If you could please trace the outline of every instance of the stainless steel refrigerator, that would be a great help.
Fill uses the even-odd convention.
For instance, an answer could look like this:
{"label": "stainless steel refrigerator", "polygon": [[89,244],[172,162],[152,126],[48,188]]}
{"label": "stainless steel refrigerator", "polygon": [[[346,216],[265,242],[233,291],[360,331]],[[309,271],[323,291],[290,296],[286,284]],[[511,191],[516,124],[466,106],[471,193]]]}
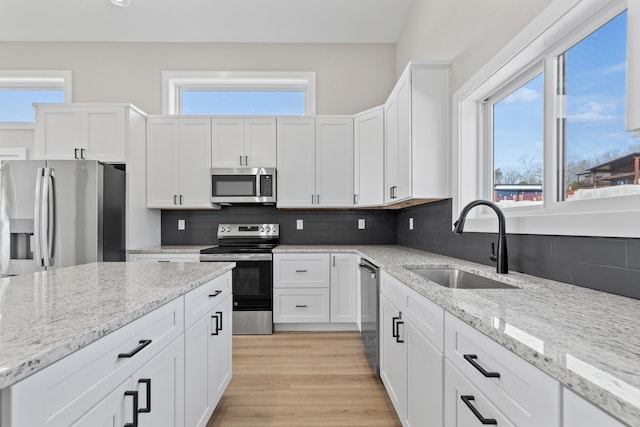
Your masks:
{"label": "stainless steel refrigerator", "polygon": [[0,274],[19,274],[98,261],[125,261],[125,176],[124,165],[108,165],[93,161],[70,160],[50,161],[17,160],[13,161],[3,161],[0,166]]}

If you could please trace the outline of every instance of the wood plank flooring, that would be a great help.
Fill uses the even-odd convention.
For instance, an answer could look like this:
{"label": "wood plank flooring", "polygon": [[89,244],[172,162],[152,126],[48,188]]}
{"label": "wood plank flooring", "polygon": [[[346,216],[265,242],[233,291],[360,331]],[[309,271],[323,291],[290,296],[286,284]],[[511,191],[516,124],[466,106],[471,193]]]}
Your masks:
{"label": "wood plank flooring", "polygon": [[330,333],[281,333],[265,336],[233,336],[233,379],[206,427],[326,427],[377,426],[392,427],[401,426],[380,379],[371,373],[358,334],[350,332]]}

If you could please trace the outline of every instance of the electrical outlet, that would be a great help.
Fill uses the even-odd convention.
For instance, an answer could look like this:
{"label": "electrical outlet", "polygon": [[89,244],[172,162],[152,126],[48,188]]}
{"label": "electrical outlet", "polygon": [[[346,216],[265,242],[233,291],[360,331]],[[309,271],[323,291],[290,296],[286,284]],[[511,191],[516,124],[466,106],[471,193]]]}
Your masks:
{"label": "electrical outlet", "polygon": [[365,219],[358,219],[358,229],[365,229]]}
{"label": "electrical outlet", "polygon": [[410,218],[409,219],[409,230],[413,230],[414,226],[414,222],[412,217]]}
{"label": "electrical outlet", "polygon": [[178,230],[185,230],[185,220],[183,219],[179,220],[178,221]]}
{"label": "electrical outlet", "polygon": [[296,229],[299,230],[303,230],[303,221],[302,219],[298,219],[296,222]]}

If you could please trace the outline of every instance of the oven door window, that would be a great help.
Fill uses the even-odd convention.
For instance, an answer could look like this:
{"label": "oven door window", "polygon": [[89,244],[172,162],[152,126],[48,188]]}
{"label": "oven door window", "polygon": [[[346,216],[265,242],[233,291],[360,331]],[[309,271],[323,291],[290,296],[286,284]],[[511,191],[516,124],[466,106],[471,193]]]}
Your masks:
{"label": "oven door window", "polygon": [[256,175],[212,175],[212,197],[253,197],[257,196]]}
{"label": "oven door window", "polygon": [[269,261],[242,261],[236,262],[236,266],[233,270],[232,275],[233,282],[232,286],[233,290],[234,310],[272,310],[272,263]]}

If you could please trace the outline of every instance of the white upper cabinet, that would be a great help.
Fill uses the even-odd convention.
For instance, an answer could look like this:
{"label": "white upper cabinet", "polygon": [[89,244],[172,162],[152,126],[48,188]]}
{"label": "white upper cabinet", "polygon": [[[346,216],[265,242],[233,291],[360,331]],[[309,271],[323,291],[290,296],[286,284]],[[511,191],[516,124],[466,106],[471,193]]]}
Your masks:
{"label": "white upper cabinet", "polygon": [[278,119],[277,132],[278,207],[353,207],[353,118],[339,118],[319,117],[315,118],[286,118]]}
{"label": "white upper cabinet", "polygon": [[378,107],[359,114],[354,117],[354,203],[356,207],[379,206],[384,203],[384,162],[384,107]]}
{"label": "white upper cabinet", "polygon": [[448,128],[449,124],[448,79],[449,66],[437,63],[409,63],[385,104],[385,179],[384,194],[385,204],[393,204],[413,199],[436,199],[450,197],[449,184],[449,171]]}
{"label": "white upper cabinet", "polygon": [[212,118],[212,156],[211,161],[212,167],[276,167],[276,118]]}
{"label": "white upper cabinet", "polygon": [[152,208],[211,208],[210,195],[211,125],[211,120],[207,118],[163,117],[153,117],[148,119],[147,138],[147,207]]}
{"label": "white upper cabinet", "polygon": [[627,77],[627,130],[634,131],[640,132],[640,55],[637,53],[640,52],[640,5],[638,1],[629,1],[627,6],[628,14],[628,43],[627,50],[628,54]]}
{"label": "white upper cabinet", "polygon": [[36,108],[36,121],[34,159],[61,160],[77,159],[98,160],[107,163],[125,163],[128,119],[128,106],[53,104],[38,104]]}

